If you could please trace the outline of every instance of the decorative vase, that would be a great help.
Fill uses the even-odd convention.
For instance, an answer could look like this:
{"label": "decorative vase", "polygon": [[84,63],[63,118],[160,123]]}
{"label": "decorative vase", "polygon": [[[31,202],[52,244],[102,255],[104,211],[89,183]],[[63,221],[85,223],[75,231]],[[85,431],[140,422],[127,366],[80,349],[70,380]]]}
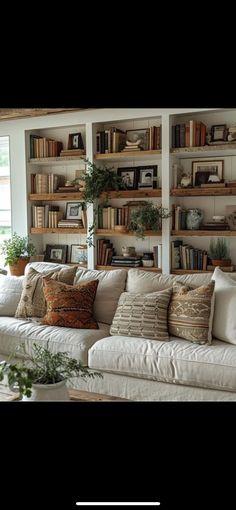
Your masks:
{"label": "decorative vase", "polygon": [[198,230],[202,221],[203,217],[203,213],[200,209],[196,208],[192,209],[188,209],[186,219],[186,225],[188,230]]}
{"label": "decorative vase", "polygon": [[142,257],[142,263],[144,267],[153,267],[154,263],[154,260],[153,253],[147,252],[149,253],[144,253]]}
{"label": "decorative vase", "polygon": [[69,395],[68,390],[66,384],[66,380],[64,380],[54,384],[32,384],[32,392],[30,397],[23,396],[22,400],[25,401],[69,401]]}

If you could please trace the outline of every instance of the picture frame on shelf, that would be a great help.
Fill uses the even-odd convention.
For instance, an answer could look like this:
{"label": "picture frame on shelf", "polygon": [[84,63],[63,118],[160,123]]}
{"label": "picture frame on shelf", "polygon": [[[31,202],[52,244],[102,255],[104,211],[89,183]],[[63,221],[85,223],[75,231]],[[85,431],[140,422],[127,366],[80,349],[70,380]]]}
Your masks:
{"label": "picture frame on shelf", "polygon": [[137,180],[138,175],[137,172],[137,168],[133,167],[124,167],[122,168],[118,168],[117,171],[117,175],[121,177],[123,181],[126,186],[127,190],[133,190],[137,189],[137,185],[138,179]]}
{"label": "picture frame on shelf", "polygon": [[82,203],[80,202],[67,202],[66,205],[66,219],[73,220],[81,220],[82,218]]}
{"label": "picture frame on shelf", "polygon": [[76,245],[72,244],[71,246],[70,263],[78,264],[83,266],[87,266],[87,245],[85,244],[80,244]]}
{"label": "picture frame on shelf", "polygon": [[193,160],[192,165],[193,187],[200,186],[202,185],[200,184],[205,184],[209,181],[208,180],[211,175],[215,175],[218,176],[219,180],[222,181],[223,177],[224,164],[224,160],[213,160],[209,161],[194,161]]}
{"label": "picture frame on shelf", "polygon": [[139,140],[141,140],[137,147],[139,147],[143,150],[149,150],[148,141],[149,130],[147,128],[143,128],[141,129],[134,129],[126,130],[126,140],[129,142],[135,143]]}
{"label": "picture frame on shelf", "polygon": [[144,166],[136,167],[136,171],[138,172],[138,189],[157,189],[158,171],[158,166],[156,165],[147,165],[149,166]]}
{"label": "picture frame on shelf", "polygon": [[227,141],[227,128],[226,124],[218,124],[220,125],[215,125],[211,126],[211,142],[218,142],[223,141],[221,142]]}
{"label": "picture frame on shelf", "polygon": [[70,150],[75,149],[79,149],[84,150],[84,145],[82,137],[82,135],[79,131],[79,133],[75,133],[69,134],[68,145],[68,149]]}
{"label": "picture frame on shelf", "polygon": [[60,264],[62,264],[66,263],[67,257],[68,245],[51,245],[47,244],[46,246],[46,250],[45,254],[44,261],[48,262],[52,262]]}

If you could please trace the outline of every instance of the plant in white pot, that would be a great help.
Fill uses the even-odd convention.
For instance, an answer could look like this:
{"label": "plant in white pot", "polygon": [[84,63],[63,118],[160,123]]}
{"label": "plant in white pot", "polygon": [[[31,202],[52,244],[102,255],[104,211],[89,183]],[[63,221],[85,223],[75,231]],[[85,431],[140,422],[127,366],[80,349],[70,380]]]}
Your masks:
{"label": "plant in white pot", "polygon": [[3,254],[5,259],[5,267],[8,263],[11,274],[18,276],[23,275],[26,264],[30,261],[30,257],[36,253],[36,250],[33,244],[27,236],[23,237],[19,236],[15,231],[11,238],[3,241],[1,248],[1,254]]}
{"label": "plant in white pot", "polygon": [[102,377],[102,374],[98,372],[90,372],[87,368],[83,366],[81,362],[69,356],[67,352],[60,352],[54,353],[39,344],[34,343],[32,346],[32,354],[26,353],[25,346],[20,346],[19,349],[26,357],[16,362],[12,363],[4,361],[0,365],[0,382],[6,377],[10,388],[19,391],[21,400],[51,400],[55,401],[62,400],[69,400],[69,395],[66,383],[67,380],[73,377],[94,378],[95,376]]}

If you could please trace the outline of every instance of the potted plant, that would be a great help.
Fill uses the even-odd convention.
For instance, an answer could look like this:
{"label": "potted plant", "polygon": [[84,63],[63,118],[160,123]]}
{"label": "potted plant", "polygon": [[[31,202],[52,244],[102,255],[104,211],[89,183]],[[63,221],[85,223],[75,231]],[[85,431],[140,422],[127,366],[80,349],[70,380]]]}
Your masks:
{"label": "potted plant", "polygon": [[231,260],[229,257],[229,249],[224,238],[217,238],[216,242],[215,240],[213,237],[210,242],[209,251],[209,255],[212,261],[212,265],[217,266],[230,266],[231,264]]}
{"label": "potted plant", "polygon": [[19,346],[19,350],[25,357],[18,362],[11,363],[5,361],[0,364],[0,382],[6,376],[10,387],[18,391],[22,400],[69,400],[69,396],[65,381],[73,377],[92,378],[96,376],[103,377],[99,372],[90,372],[83,366],[81,362],[69,356],[67,352],[62,352],[52,353],[49,349],[35,343],[32,346],[32,354],[27,353],[24,345]]}
{"label": "potted plant", "polygon": [[155,206],[152,202],[147,202],[147,204],[132,211],[129,226],[129,230],[135,233],[137,237],[143,239],[145,236],[145,230],[153,230],[158,231],[161,227],[161,219],[170,217],[172,213],[169,213],[167,208],[159,207]]}
{"label": "potted plant", "polygon": [[28,237],[22,237],[14,232],[11,239],[4,240],[1,247],[1,252],[5,257],[5,267],[8,263],[11,275],[19,276],[24,274],[24,270],[26,265],[29,261],[31,256],[35,254],[36,250],[32,242],[30,242]]}

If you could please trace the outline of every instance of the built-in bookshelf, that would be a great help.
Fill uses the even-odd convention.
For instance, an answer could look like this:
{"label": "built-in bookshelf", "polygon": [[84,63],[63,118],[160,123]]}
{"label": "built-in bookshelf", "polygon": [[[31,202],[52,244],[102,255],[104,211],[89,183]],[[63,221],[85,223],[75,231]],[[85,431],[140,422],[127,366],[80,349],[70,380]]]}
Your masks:
{"label": "built-in bookshelf", "polygon": [[[158,182],[156,188],[134,189],[104,192],[95,203],[88,208],[87,229],[93,224],[94,214],[105,201],[108,207],[122,209],[127,200],[145,200],[172,210],[173,204],[185,209],[198,208],[204,212],[204,222],[209,223],[214,215],[226,215],[226,205],[236,206],[236,186],[230,186],[230,181],[236,179],[236,141],[221,140],[214,144],[209,140],[208,135],[212,130],[212,126],[226,125],[224,137],[227,130],[236,124],[236,109],[198,109],[158,110],[135,110],[133,114],[125,110],[120,111],[112,110],[95,114],[94,119],[69,126],[69,113],[64,125],[54,129],[47,128],[29,131],[27,144],[28,205],[29,231],[39,242],[39,252],[45,248],[46,243],[54,242],[70,244],[85,243],[89,232],[85,229],[47,228],[36,228],[32,226],[31,215],[31,204],[53,204],[65,212],[67,202],[83,202],[83,193],[76,191],[70,192],[36,193],[31,190],[30,175],[39,173],[48,174],[53,173],[64,176],[66,180],[73,180],[77,169],[86,169],[85,158],[99,166],[106,166],[116,171],[120,169],[133,169],[147,165],[158,165]],[[109,237],[113,243],[116,253],[120,254],[123,246],[134,246],[138,255],[147,252],[152,252],[155,245],[162,243],[162,269],[164,273],[198,272],[200,270],[172,269],[171,246],[173,239],[182,239],[183,244],[189,241],[195,250],[208,251],[211,237],[225,237],[229,244],[232,263],[236,264],[236,230],[192,230],[174,229],[171,218],[162,220],[162,230],[154,231],[146,231],[144,239],[139,238],[127,229],[98,228],[98,221],[94,228],[93,245],[88,247],[89,267],[116,269],[115,267],[96,265],[97,257],[96,240]],[[211,162],[223,160],[224,172],[223,178],[227,184],[223,187],[200,187],[194,186],[186,188],[174,186],[174,165],[180,165],[186,174],[191,173],[193,162]],[[32,157],[32,135],[39,138],[54,139],[62,144],[64,149],[68,148],[68,135],[74,133],[81,132],[84,143],[84,153],[79,156],[67,155]],[[125,146],[125,132],[136,132],[145,138],[145,143],[139,151],[135,144],[132,150]],[[173,133],[177,125],[182,126],[182,136],[181,147],[173,147]],[[191,146],[183,145],[186,140],[186,128],[191,125]],[[159,272],[160,268],[152,267],[144,270]],[[102,146],[98,139],[104,131]],[[113,133],[121,133],[116,135],[113,141]]]}

